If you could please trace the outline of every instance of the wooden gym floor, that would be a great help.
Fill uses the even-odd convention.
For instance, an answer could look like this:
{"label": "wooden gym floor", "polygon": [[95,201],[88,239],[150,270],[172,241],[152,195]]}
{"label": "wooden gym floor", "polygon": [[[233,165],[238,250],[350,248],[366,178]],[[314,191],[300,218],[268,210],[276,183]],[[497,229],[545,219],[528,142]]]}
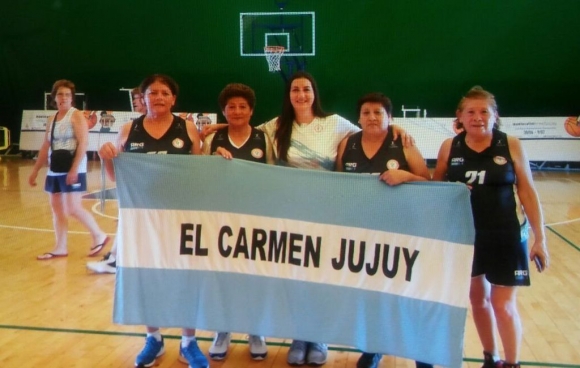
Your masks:
{"label": "wooden gym floor", "polygon": [[[91,274],[85,267],[87,261],[100,259],[86,257],[91,241],[87,231],[75,220],[70,221],[68,258],[37,262],[36,256],[53,248],[53,236],[51,214],[47,195],[43,192],[44,172],[40,173],[37,188],[28,187],[27,180],[34,162],[28,159],[0,157],[1,200],[0,221],[0,367],[132,367],[136,355],[143,346],[144,329],[139,326],[121,326],[112,323],[112,305],[115,276]],[[535,184],[540,194],[546,222],[548,242],[551,254],[551,268],[543,275],[532,270],[532,288],[522,288],[519,293],[519,304],[524,330],[521,358],[523,366],[548,367],[580,367],[580,172],[534,171]],[[286,356],[289,340],[269,339],[269,355],[263,362],[256,362],[250,359],[244,334],[235,334],[227,359],[222,362],[209,362],[215,368],[287,368]],[[115,201],[107,201],[102,212],[98,200],[83,200],[84,206],[94,214],[101,227],[109,234],[115,234],[117,205]],[[466,327],[463,367],[481,367],[481,348],[470,315]],[[156,363],[158,368],[187,367],[177,360],[180,330],[165,328],[166,352]],[[359,354],[356,350],[332,346],[326,368],[355,368]],[[100,190],[100,163],[92,160],[89,164],[89,193]],[[414,368],[414,362],[385,355],[379,368]],[[206,331],[197,331],[202,350],[207,353],[213,333]]]}

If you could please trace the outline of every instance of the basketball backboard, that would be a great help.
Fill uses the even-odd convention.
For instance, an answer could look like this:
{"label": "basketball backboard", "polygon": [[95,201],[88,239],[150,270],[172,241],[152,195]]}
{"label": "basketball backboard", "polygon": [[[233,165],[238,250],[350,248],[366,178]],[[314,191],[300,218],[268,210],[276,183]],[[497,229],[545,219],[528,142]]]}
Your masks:
{"label": "basketball backboard", "polygon": [[[77,92],[76,94],[75,92],[75,106],[79,109],[86,110],[87,108],[87,99],[85,93],[81,92]],[[47,110],[52,109],[50,110],[57,109],[51,104],[52,102],[51,92],[44,92],[44,110]]]}
{"label": "basketball backboard", "polygon": [[252,13],[240,13],[240,50],[241,56],[265,56],[264,47],[269,46],[282,46],[286,49],[284,56],[315,56],[315,12],[268,12],[260,13],[254,12]]}

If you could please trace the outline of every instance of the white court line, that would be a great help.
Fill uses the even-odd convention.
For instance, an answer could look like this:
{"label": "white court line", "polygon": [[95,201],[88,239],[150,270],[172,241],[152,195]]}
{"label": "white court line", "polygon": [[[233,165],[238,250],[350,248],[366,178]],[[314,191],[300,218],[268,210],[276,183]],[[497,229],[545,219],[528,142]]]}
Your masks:
{"label": "white court line", "polygon": [[[28,227],[21,226],[5,225],[0,224],[0,228],[20,230],[36,231],[41,232],[54,232],[54,229],[47,229]],[[100,206],[100,202],[96,202],[91,208],[92,212],[100,216],[111,219],[115,220],[119,219],[116,217],[107,215],[98,211],[98,207]],[[68,233],[75,234],[91,234],[87,231],[76,231],[68,230]],[[107,235],[116,235],[116,233],[107,233]]]}
{"label": "white court line", "polygon": [[552,226],[564,224],[571,223],[578,221],[580,221],[580,218],[578,218],[574,219],[565,221],[558,222],[547,224],[544,225],[546,226]]}
{"label": "white court line", "polygon": [[[54,232],[54,230],[52,229],[47,229],[37,228],[18,226],[8,225],[4,225],[0,224],[0,228],[12,229],[17,230],[37,231],[40,232]],[[78,231],[74,231],[70,230],[66,232],[68,233],[75,234],[90,234],[90,232]],[[107,235],[115,235],[115,233],[107,233]]]}
{"label": "white court line", "polygon": [[118,220],[118,217],[107,215],[103,213],[98,210],[98,206],[99,208],[101,203],[97,202],[91,207],[92,212],[100,216],[111,219]]}

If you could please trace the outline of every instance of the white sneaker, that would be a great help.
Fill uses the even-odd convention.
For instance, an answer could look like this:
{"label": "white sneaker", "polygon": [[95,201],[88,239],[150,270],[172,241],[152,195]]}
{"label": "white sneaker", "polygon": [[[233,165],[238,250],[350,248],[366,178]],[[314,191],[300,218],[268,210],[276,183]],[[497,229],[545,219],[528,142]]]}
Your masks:
{"label": "white sneaker", "polygon": [[231,340],[231,332],[220,332],[215,334],[212,344],[209,349],[209,355],[211,359],[216,360],[223,360],[227,353]]}
{"label": "white sneaker", "polygon": [[105,273],[116,274],[116,260],[115,255],[110,252],[108,252],[101,261],[97,261],[87,262],[86,267],[96,273]]}
{"label": "white sneaker", "polygon": [[306,358],[308,343],[305,341],[297,340],[293,340],[287,354],[287,363],[292,366],[299,366],[305,364]]}
{"label": "white sneaker", "polygon": [[266,357],[268,352],[267,347],[264,336],[254,335],[249,335],[248,340],[250,352],[252,359],[257,360],[262,360]]}

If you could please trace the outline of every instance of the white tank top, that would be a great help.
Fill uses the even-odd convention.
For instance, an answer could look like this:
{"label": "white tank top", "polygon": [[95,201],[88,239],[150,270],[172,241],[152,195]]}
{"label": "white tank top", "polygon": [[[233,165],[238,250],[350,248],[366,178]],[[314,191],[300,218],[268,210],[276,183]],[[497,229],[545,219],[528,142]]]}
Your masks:
{"label": "white tank top", "polygon": [[[55,149],[65,149],[74,152],[78,144],[78,142],[74,134],[71,120],[72,114],[78,109],[71,107],[67,112],[63,118],[55,122],[54,120],[50,123],[49,132],[52,130],[52,124],[55,124],[54,131],[54,136],[52,146],[49,150],[49,161],[50,159],[50,153],[53,147]],[[78,173],[86,173],[87,169],[87,158],[85,154],[78,168]],[[54,173],[49,168],[47,175],[66,175],[66,173]],[[49,133],[48,138],[50,144],[51,134]]]}

